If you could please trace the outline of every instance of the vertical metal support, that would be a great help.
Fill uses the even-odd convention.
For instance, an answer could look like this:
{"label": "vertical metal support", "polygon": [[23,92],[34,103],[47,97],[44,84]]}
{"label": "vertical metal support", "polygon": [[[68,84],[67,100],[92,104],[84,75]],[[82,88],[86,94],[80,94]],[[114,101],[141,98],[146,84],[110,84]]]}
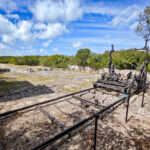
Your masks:
{"label": "vertical metal support", "polygon": [[126,109],[126,116],[125,121],[127,124],[128,118],[128,112],[129,106],[130,94],[128,94],[127,102]]}
{"label": "vertical metal support", "polygon": [[145,78],[143,87],[143,91],[142,100],[141,107],[145,106],[144,105],[144,95],[146,91],[146,87],[147,75],[148,68],[149,60],[149,50],[148,43],[148,39],[146,39],[145,42],[145,47],[144,47],[146,51],[147,55],[145,63]]}
{"label": "vertical metal support", "polygon": [[144,98],[145,90],[145,86],[143,89],[142,100],[141,107],[145,106],[144,105]]}
{"label": "vertical metal support", "polygon": [[95,118],[95,127],[94,140],[94,150],[96,150],[96,145],[97,133],[97,128],[98,116],[99,118],[98,113],[96,113]]}
{"label": "vertical metal support", "polygon": [[112,49],[109,54],[109,74],[111,72],[111,68],[112,60],[112,54],[114,51],[114,45],[112,43],[111,47],[112,45]]}

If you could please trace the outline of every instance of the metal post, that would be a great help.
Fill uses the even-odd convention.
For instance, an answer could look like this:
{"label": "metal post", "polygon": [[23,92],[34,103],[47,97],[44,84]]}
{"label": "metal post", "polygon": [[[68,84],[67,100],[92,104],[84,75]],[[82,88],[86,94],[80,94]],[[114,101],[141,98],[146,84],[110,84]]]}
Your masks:
{"label": "metal post", "polygon": [[127,102],[126,109],[126,117],[125,121],[127,124],[128,118],[128,113],[129,105],[130,95],[128,94]]}
{"label": "metal post", "polygon": [[111,68],[112,60],[112,54],[114,51],[114,45],[112,43],[111,47],[112,45],[112,49],[109,54],[109,74],[111,72]]}
{"label": "metal post", "polygon": [[96,150],[96,145],[97,133],[97,125],[98,117],[98,113],[96,113],[95,118],[95,127],[94,140],[94,150]]}
{"label": "metal post", "polygon": [[142,107],[144,106],[144,98],[145,90],[145,86],[143,89],[142,100],[141,108]]}
{"label": "metal post", "polygon": [[148,45],[147,42],[148,44],[148,39],[146,39],[145,42],[145,47],[143,48],[145,48],[147,53],[147,57],[145,63],[145,78],[143,88],[142,102],[141,107],[145,106],[144,105],[144,96],[146,89],[146,87],[147,75],[149,60],[149,47],[146,45]]}

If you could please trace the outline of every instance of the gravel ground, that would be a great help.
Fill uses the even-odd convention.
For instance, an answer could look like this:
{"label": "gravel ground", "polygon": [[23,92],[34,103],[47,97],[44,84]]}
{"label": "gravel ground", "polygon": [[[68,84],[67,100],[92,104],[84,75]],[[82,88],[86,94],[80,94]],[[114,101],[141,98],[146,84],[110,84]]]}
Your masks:
{"label": "gravel ground", "polygon": [[[69,71],[55,71],[31,72],[33,73],[26,72],[26,66],[21,67],[19,66],[11,66],[13,72],[0,74],[0,78],[11,78],[22,81],[27,80],[31,85],[24,87],[6,93],[0,97],[0,113],[26,106],[39,102],[45,101],[50,99],[86,88],[91,87],[93,82],[100,76],[98,75]],[[97,149],[112,150],[129,150],[150,150],[150,93],[149,89],[145,95],[144,108],[141,108],[141,94],[133,96],[130,100],[129,114],[127,123],[125,123],[125,116],[126,108],[124,103],[111,113],[98,120]],[[24,113],[20,113],[0,121],[0,142],[2,150],[27,150],[40,143],[52,137],[63,130],[62,129],[45,116],[39,109],[35,108],[35,109]],[[58,120],[67,128],[71,126],[84,118],[89,116],[100,109],[93,106],[82,103],[74,98],[71,98],[64,101],[47,106],[42,108],[47,112]],[[86,124],[71,134],[71,138],[65,137],[53,144],[44,149],[73,150],[80,150],[84,149],[89,150],[93,148],[94,120],[90,124]],[[78,96],[95,103],[98,100],[99,105],[106,106],[121,98],[122,96],[115,92],[110,92],[102,90],[92,90],[89,92]]]}

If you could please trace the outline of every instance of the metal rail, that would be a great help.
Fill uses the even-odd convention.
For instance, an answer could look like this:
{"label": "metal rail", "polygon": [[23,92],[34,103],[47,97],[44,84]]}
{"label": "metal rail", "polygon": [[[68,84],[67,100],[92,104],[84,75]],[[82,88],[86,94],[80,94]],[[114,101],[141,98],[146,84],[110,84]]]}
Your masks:
{"label": "metal rail", "polygon": [[[127,98],[123,98],[121,99],[120,99],[117,101],[107,106],[98,112],[87,118],[82,120],[76,124],[69,128],[68,128],[65,130],[59,133],[55,136],[40,144],[32,148],[31,150],[44,149],[42,148],[48,147],[46,146],[55,142],[55,141],[68,134],[72,131],[76,129],[81,126],[87,122],[91,120],[99,115],[103,114],[103,113],[112,107],[121,102],[125,100]],[[97,122],[95,127],[97,128]],[[97,145],[93,146],[96,147],[96,146]],[[96,137],[95,134],[94,136]],[[96,140],[95,138],[94,141]]]}
{"label": "metal rail", "polygon": [[41,105],[55,101],[59,100],[63,98],[66,98],[73,95],[88,91],[89,90],[96,89],[93,87],[91,88],[90,88],[83,90],[73,93],[61,96],[53,99],[38,103],[24,107],[10,111],[3,113],[0,114],[0,118],[8,116],[19,112],[20,111],[22,111],[30,108],[35,107],[39,105]]}
{"label": "metal rail", "polygon": [[77,100],[79,100],[79,101],[91,104],[92,106],[98,108],[98,109],[106,107],[92,102],[84,99],[80,97],[75,96],[71,96]]}
{"label": "metal rail", "polygon": [[[125,102],[126,98],[122,98],[117,101],[105,107],[96,113],[95,113],[91,116],[87,118],[82,120],[76,124],[69,128],[65,129],[61,132],[59,133],[55,136],[40,144],[32,148],[31,150],[42,149],[48,145],[53,143],[62,137],[66,135],[69,135],[70,132],[74,130],[88,122],[94,118],[95,118],[95,129],[94,140],[93,144],[94,142],[93,148],[94,146],[94,150],[96,149],[96,141],[97,127],[97,123],[99,116],[100,115],[101,115],[105,112],[109,110],[109,109],[114,107],[114,106],[118,104],[119,105],[123,103]],[[82,93],[93,89],[97,89],[95,88],[91,88],[83,90],[77,92],[66,95],[49,100],[42,102],[31,105],[18,109],[7,112],[0,114],[0,117],[3,117],[8,116],[12,114],[19,113],[17,112],[21,111],[34,107],[45,104],[52,102],[54,102],[61,99],[72,96],[76,94]],[[126,117],[126,121],[128,116],[129,102],[129,98],[128,96],[127,102],[128,108],[127,106]],[[149,81],[146,85],[146,87],[148,87],[150,83]],[[134,95],[136,93],[132,93],[130,96]],[[143,90],[141,88],[141,90],[139,92]],[[99,88],[98,86],[97,88]],[[122,103],[120,103],[121,101]]]}
{"label": "metal rail", "polygon": [[42,108],[41,106],[37,106],[37,109],[40,111],[46,116],[53,122],[58,125],[58,126],[64,130],[65,128],[66,130],[66,126],[61,123],[52,116],[47,112],[43,109]]}
{"label": "metal rail", "polygon": [[80,105],[73,103],[68,100],[67,101],[67,102],[85,111],[86,111],[87,114],[93,114],[93,112],[89,110],[82,107],[82,105]]}
{"label": "metal rail", "polygon": [[0,150],[2,150],[1,143],[0,144]]}

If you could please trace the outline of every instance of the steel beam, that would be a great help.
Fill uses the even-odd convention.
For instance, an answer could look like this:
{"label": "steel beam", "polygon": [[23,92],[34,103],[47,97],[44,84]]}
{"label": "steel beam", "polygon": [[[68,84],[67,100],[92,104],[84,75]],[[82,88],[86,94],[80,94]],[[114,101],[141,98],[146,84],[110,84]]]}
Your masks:
{"label": "steel beam", "polygon": [[20,111],[22,111],[33,107],[37,107],[36,106],[45,104],[59,100],[63,98],[64,98],[77,94],[87,91],[92,89],[96,89],[94,88],[89,88],[84,90],[83,90],[73,93],[61,96],[53,99],[38,103],[24,107],[10,111],[3,113],[0,114],[0,118],[3,117],[9,116],[9,115],[17,113]]}
{"label": "steel beam", "polygon": [[99,117],[97,113],[95,116],[95,127],[94,140],[94,150],[96,150],[96,146],[97,134],[97,129],[98,117]]}
{"label": "steel beam", "polygon": [[127,100],[126,111],[126,116],[125,121],[127,124],[128,118],[128,113],[129,105],[130,95],[128,94]]}
{"label": "steel beam", "polygon": [[90,104],[94,107],[98,108],[98,109],[106,107],[92,102],[84,99],[80,97],[75,96],[71,96],[77,100],[82,101],[80,102],[85,102]]}
{"label": "steel beam", "polygon": [[58,125],[58,126],[64,130],[66,129],[66,126],[61,123],[52,116],[41,107],[42,106],[37,106],[37,109],[40,111],[53,122]]}
{"label": "steel beam", "polygon": [[82,120],[71,127],[66,129],[66,130],[63,131],[59,133],[55,136],[42,143],[41,143],[38,145],[32,148],[31,150],[43,149],[43,148],[47,147],[47,145],[51,144],[62,137],[63,137],[68,134],[72,131],[76,129],[84,124],[94,118],[96,114],[99,115],[103,114],[103,113],[112,107],[121,102],[124,100],[125,100],[125,98],[121,98],[123,99],[120,99],[117,101],[107,106],[98,112],[87,118]]}
{"label": "steel beam", "polygon": [[92,114],[92,113],[90,110],[84,109],[81,105],[75,104],[67,100],[67,102],[71,104],[76,106],[76,107],[80,108],[85,111],[87,112],[85,113]]}

